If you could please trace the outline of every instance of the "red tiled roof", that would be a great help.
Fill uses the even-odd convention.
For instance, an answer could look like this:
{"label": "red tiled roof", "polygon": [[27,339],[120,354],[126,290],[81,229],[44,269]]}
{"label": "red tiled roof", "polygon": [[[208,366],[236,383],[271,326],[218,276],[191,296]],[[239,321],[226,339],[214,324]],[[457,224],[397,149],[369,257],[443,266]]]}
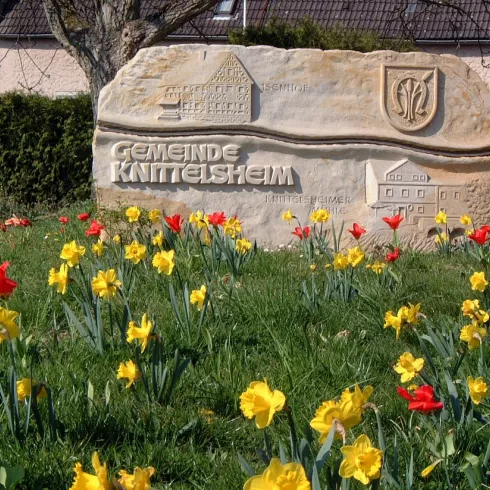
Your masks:
{"label": "red tiled roof", "polygon": [[[343,25],[349,28],[376,31],[384,37],[408,36],[417,41],[467,41],[490,40],[490,6],[486,5],[484,0],[453,0],[450,5],[442,6],[428,5],[421,0],[247,0],[247,24],[261,25],[275,18],[287,21],[294,24],[306,16],[324,26]],[[0,36],[27,36],[52,35],[40,0],[0,0]],[[217,17],[212,10],[204,13],[172,34],[169,38],[192,38],[213,40],[226,37],[229,30],[242,28],[243,22],[243,0],[237,0],[237,6],[232,17]],[[142,0],[143,11],[149,12],[149,2],[155,3],[155,0]],[[169,0],[161,0],[163,4]]]}

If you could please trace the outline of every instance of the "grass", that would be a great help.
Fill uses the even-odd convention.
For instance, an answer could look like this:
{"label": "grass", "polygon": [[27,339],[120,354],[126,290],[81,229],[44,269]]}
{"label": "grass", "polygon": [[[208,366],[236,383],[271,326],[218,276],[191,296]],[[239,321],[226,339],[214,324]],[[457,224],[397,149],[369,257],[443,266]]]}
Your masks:
{"label": "grass", "polygon": [[[82,262],[88,273],[95,260],[90,250],[92,240],[82,235],[87,226],[75,217],[88,206],[77,205],[61,211],[72,219],[61,236],[58,215],[36,217],[32,229],[12,229],[0,237],[0,259],[11,263],[8,275],[20,283],[7,307],[21,313],[22,338],[31,337],[26,355],[17,359],[18,377],[28,376],[31,369],[35,379],[44,379],[52,390],[56,414],[63,427],[64,436],[54,441],[39,436],[33,419],[26,440],[19,444],[8,431],[5,414],[0,406],[0,462],[24,466],[27,474],[19,489],[58,489],[71,487],[74,462],[81,461],[88,472],[92,453],[97,450],[112,470],[152,465],[157,469],[152,483],[156,488],[230,490],[241,489],[247,478],[237,461],[237,450],[261,473],[264,469],[254,449],[263,445],[263,434],[241,415],[238,398],[251,381],[266,378],[272,387],[285,392],[301,434],[322,401],[339,396],[346,387],[370,384],[376,388],[372,400],[380,408],[391,457],[396,424],[406,427],[410,422],[405,402],[395,392],[400,380],[392,366],[405,350],[421,355],[416,335],[406,331],[396,343],[393,329],[382,329],[386,310],[397,310],[402,304],[422,302],[422,310],[436,327],[461,322],[460,307],[463,300],[473,296],[468,279],[472,271],[480,266],[464,253],[450,256],[406,251],[392,268],[400,280],[389,287],[379,285],[372,271],[359,271],[356,297],[351,302],[329,301],[313,312],[308,309],[301,295],[301,283],[323,275],[326,259],[320,255],[315,273],[297,250],[265,252],[259,248],[255,257],[248,263],[229,296],[226,281],[217,280],[213,287],[212,300],[200,336],[194,329],[189,338],[177,324],[169,298],[169,283],[178,285],[177,276],[159,276],[148,261],[134,266],[135,282],[129,301],[134,320],[139,321],[145,311],[155,317],[157,333],[164,339],[164,348],[169,360],[176,349],[192,360],[167,406],[148,402],[141,383],[136,385],[136,394],[115,377],[120,362],[135,358],[137,348],[119,340],[102,355],[92,350],[67,322],[62,306],[65,301],[76,311],[76,304],[69,293],[63,297],[47,284],[49,269],[60,265],[59,253],[64,243],[75,238],[88,247]],[[196,252],[177,254],[177,270],[193,290],[205,283],[201,258]],[[288,428],[284,413],[268,428],[277,455],[277,440],[287,438]],[[9,355],[6,341],[0,344],[0,385],[8,386]],[[357,435],[365,432],[376,442],[376,419],[370,412],[353,432]],[[414,453],[416,475],[430,462],[424,448]],[[108,231],[119,230],[121,217],[109,213],[103,219]],[[442,477],[435,475],[431,485],[416,478],[415,488],[444,488]],[[411,448],[408,440],[399,447],[402,469],[408,462]],[[475,446],[489,440],[487,427],[477,433]],[[211,421],[201,414],[203,408],[214,412]],[[46,418],[46,407],[40,401],[41,415]],[[196,325],[199,314],[193,307],[193,321]],[[93,387],[93,400],[88,397],[90,383]]]}

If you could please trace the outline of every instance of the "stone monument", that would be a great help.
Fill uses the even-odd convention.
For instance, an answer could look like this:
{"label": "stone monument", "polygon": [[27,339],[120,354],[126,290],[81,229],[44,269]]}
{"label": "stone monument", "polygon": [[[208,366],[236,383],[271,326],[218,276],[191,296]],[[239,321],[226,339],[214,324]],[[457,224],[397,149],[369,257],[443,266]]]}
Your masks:
{"label": "stone monument", "polygon": [[454,233],[464,233],[458,217],[466,212],[480,225],[490,223],[490,90],[478,76],[456,56],[382,51],[365,54],[350,51],[284,50],[268,47],[187,45],[149,48],[139,52],[101,92],[97,126],[94,138],[94,172],[99,202],[104,206],[137,205],[185,215],[199,209],[207,213],[218,211],[240,216],[249,239],[256,238],[261,245],[276,245],[290,242],[292,228],[280,220],[283,212],[290,209],[305,225],[312,210],[328,208],[332,219],[350,226],[355,220],[368,230],[367,243],[388,243],[392,234],[380,217],[401,213],[406,218],[399,229],[403,243],[422,248],[435,229],[434,215],[443,210]]}

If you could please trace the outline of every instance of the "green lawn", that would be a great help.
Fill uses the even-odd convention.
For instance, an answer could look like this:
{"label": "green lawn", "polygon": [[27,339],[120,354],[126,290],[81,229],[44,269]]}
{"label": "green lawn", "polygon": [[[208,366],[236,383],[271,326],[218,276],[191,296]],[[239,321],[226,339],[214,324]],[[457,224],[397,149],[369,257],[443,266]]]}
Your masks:
{"label": "green lawn", "polygon": [[[59,430],[56,437],[40,437],[32,412],[26,437],[19,441],[10,433],[4,408],[0,404],[0,464],[22,465],[27,473],[19,489],[70,489],[75,462],[81,461],[86,471],[91,471],[90,458],[96,449],[112,473],[122,468],[154,466],[156,470],[152,483],[155,488],[229,490],[242,489],[247,477],[237,460],[237,450],[261,474],[265,468],[254,449],[263,446],[263,433],[240,414],[239,397],[251,381],[267,379],[272,388],[284,391],[301,436],[322,402],[337,397],[347,388],[371,383],[375,390],[370,400],[379,407],[387,444],[387,458],[392,461],[396,436],[400,471],[403,479],[413,450],[415,488],[447,488],[445,471],[438,467],[425,484],[420,478],[420,471],[432,461],[422,441],[422,415],[407,412],[407,402],[398,396],[399,377],[392,367],[404,351],[422,355],[416,333],[404,330],[398,342],[393,329],[383,329],[385,312],[409,303],[419,303],[428,320],[421,320],[418,332],[425,333],[427,321],[437,330],[465,324],[461,315],[461,302],[484,295],[471,291],[469,276],[483,268],[467,254],[444,255],[403,251],[399,260],[389,266],[397,278],[384,285],[373,272],[360,265],[354,276],[355,296],[348,303],[335,298],[324,302],[315,309],[308,308],[301,291],[304,280],[310,286],[313,275],[318,286],[331,271],[324,269],[328,257],[320,255],[314,258],[315,272],[297,250],[265,252],[259,248],[232,286],[225,264],[211,279],[211,297],[201,329],[197,329],[200,314],[193,305],[189,331],[181,328],[170,303],[169,287],[172,283],[181,306],[181,282],[188,283],[189,291],[205,285],[202,257],[197,246],[176,247],[176,269],[171,276],[158,274],[151,264],[152,244],[148,243],[148,259],[134,266],[120,257],[121,247],[111,242],[104,256],[97,260],[90,249],[94,239],[83,236],[88,224],[76,220],[77,213],[87,210],[89,205],[71,207],[49,217],[35,217],[32,228],[16,228],[0,235],[0,260],[11,262],[7,275],[19,283],[7,307],[21,313],[21,336],[26,352],[17,347],[15,362],[18,379],[31,373],[35,380],[44,380],[51,390]],[[106,329],[107,346],[103,354],[88,346],[75,328],[69,326],[62,304],[67,303],[77,315],[81,312],[72,295],[77,285],[71,284],[65,296],[47,283],[50,268],[61,266],[60,252],[64,243],[75,239],[88,248],[81,261],[83,273],[91,278],[97,270],[124,267],[124,287],[132,318],[139,323],[144,312],[155,319],[155,331],[162,339],[169,367],[176,349],[191,362],[166,405],[149,400],[142,381],[136,381],[134,391],[115,378],[119,363],[133,358],[146,365],[149,354],[120,338],[118,331],[111,338],[108,302],[100,302]],[[490,430],[474,421],[464,442],[457,437],[458,453],[451,457],[461,465],[465,449],[474,453],[485,452]],[[268,431],[277,456],[279,439],[287,446],[289,429],[285,413],[278,413]],[[378,434],[374,411],[366,411],[362,424],[351,430],[349,441],[365,432],[377,446]],[[111,236],[121,230],[124,244],[129,242],[129,228],[116,213],[107,213],[102,219]],[[8,341],[0,343],[0,385],[8,393],[10,364]],[[463,362],[465,375],[477,369],[479,351],[467,354]],[[47,399],[38,402],[44,426],[48,426]],[[461,472],[454,474],[455,488],[469,488]],[[112,316],[122,314],[122,299],[114,298]],[[71,217],[64,234],[59,234],[61,214]],[[331,458],[339,459],[341,442],[334,442]],[[202,409],[214,411],[210,418],[202,414]],[[26,407],[21,403],[20,414],[25,417]],[[351,488],[363,487],[352,480]],[[390,487],[385,477],[381,486]]]}

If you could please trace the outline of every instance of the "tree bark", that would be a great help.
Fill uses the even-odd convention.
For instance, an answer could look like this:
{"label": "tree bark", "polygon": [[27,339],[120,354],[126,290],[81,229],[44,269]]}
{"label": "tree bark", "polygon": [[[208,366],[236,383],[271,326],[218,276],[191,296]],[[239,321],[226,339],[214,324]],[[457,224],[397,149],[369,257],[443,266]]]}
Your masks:
{"label": "tree bark", "polygon": [[217,4],[220,0],[175,0],[169,1],[153,0],[155,4],[146,17],[141,16],[141,0],[43,0],[44,8],[53,34],[63,47],[76,59],[88,78],[90,87],[95,121],[97,116],[99,94],[103,87],[113,80],[119,69],[135,56],[139,49],[152,46],[196,16]]}

